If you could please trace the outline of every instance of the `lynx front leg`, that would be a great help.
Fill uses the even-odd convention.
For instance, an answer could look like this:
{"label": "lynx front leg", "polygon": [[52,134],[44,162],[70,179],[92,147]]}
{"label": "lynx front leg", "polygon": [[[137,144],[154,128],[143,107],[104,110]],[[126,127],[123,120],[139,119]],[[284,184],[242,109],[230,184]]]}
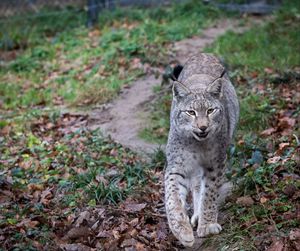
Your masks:
{"label": "lynx front leg", "polygon": [[188,192],[185,175],[180,172],[174,171],[170,170],[166,170],[165,183],[165,200],[166,210],[169,226],[171,230],[175,236],[184,246],[189,247],[193,246],[194,242],[193,230],[189,222],[189,218],[186,211],[186,196]]}
{"label": "lynx front leg", "polygon": [[193,192],[194,210],[194,214],[191,221],[194,226],[198,221],[197,234],[200,238],[211,234],[218,234],[222,230],[221,226],[217,223],[218,209],[217,201],[218,197],[218,189],[221,179],[220,177],[217,178],[211,175],[207,177],[203,176],[196,186]]}

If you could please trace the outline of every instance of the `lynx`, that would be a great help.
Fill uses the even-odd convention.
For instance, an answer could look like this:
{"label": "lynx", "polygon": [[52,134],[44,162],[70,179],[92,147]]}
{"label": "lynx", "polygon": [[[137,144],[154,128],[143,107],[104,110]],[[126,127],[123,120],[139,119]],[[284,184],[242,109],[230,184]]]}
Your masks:
{"label": "lynx", "polygon": [[[223,66],[215,56],[203,53],[192,56],[183,67],[176,67],[173,78],[173,98],[170,117],[170,128],[166,152],[167,160],[165,172],[165,205],[169,226],[174,235],[184,246],[191,247],[194,242],[193,227],[197,225],[197,237],[204,237],[211,234],[218,234],[222,229],[217,221],[218,215],[218,203],[221,187],[224,183],[224,177],[226,169],[226,150],[231,142],[238,119],[239,113],[239,107],[236,93]],[[191,192],[193,204],[193,216],[189,218],[187,210],[187,195]]]}

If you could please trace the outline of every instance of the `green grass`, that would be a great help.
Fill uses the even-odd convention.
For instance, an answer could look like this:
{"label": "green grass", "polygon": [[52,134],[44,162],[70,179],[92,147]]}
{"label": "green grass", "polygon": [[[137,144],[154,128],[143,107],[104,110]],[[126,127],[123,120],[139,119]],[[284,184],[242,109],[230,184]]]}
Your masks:
{"label": "green grass", "polygon": [[161,88],[157,89],[159,90],[155,90],[158,99],[148,105],[150,112],[150,118],[145,118],[151,121],[151,123],[147,123],[147,127],[143,129],[143,130],[139,132],[139,136],[145,140],[151,142],[160,144],[164,144],[166,143],[169,126],[170,120],[169,122],[169,117],[171,102],[171,94],[165,94],[165,92],[161,92]]}
{"label": "green grass", "polygon": [[[37,16],[29,16],[22,19],[1,20],[1,25],[7,29],[1,30],[0,39],[0,50],[15,50],[18,54],[14,60],[4,63],[0,70],[0,95],[4,97],[0,109],[8,110],[17,109],[24,109],[39,106],[62,104],[71,105],[85,105],[99,103],[104,103],[116,96],[123,85],[129,83],[144,71],[132,65],[133,60],[138,58],[142,64],[147,63],[154,65],[165,65],[167,57],[166,45],[174,41],[200,33],[202,28],[208,25],[220,15],[218,11],[195,1],[192,1],[184,4],[171,6],[167,8],[149,9],[120,9],[101,13],[98,28],[91,31],[84,27],[84,13],[72,9],[61,12],[62,18],[58,18],[59,13],[52,15],[48,15],[46,10]],[[6,44],[9,37],[10,43]]]}
{"label": "green grass", "polygon": [[[233,70],[238,69],[241,75],[246,75],[250,73],[264,77],[268,77],[270,72],[282,74],[287,71],[292,70],[295,66],[299,66],[300,62],[300,54],[295,52],[300,50],[300,30],[298,25],[299,19],[300,7],[298,2],[294,1],[291,3],[286,3],[283,8],[276,13],[276,18],[263,25],[258,25],[254,28],[247,31],[241,35],[230,32],[219,38],[207,51],[220,55],[230,67]],[[270,69],[270,71],[265,71],[266,67]]]}

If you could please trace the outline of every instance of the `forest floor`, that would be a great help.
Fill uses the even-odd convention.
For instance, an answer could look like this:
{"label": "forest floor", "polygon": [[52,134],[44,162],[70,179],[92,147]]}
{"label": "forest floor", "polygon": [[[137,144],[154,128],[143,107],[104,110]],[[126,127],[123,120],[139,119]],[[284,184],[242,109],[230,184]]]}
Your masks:
{"label": "forest floor", "polygon": [[[299,27],[300,5],[295,1],[270,17],[262,19],[232,16],[194,2],[162,9],[107,13],[100,18],[101,29],[88,30],[77,25],[82,22],[82,14],[65,14],[58,23],[40,18],[33,24],[25,20],[14,22],[8,32],[11,37],[11,42],[1,41],[0,100],[0,250],[64,250],[68,251],[101,250],[190,250],[206,250],[263,250],[276,251],[299,250],[300,238],[300,144],[299,140],[300,106],[300,56],[295,52],[300,50],[300,34]],[[167,136],[171,96],[169,84],[161,85],[166,66],[185,62],[190,55],[200,51],[212,52],[222,57],[227,67],[240,99],[241,117],[235,144],[228,151],[230,166],[228,177],[235,186],[235,190],[221,208],[220,220],[223,230],[220,235],[199,240],[193,248],[185,249],[170,233],[165,216],[163,198],[163,178],[164,154],[162,150]],[[31,36],[16,30],[24,24],[32,26]]]}

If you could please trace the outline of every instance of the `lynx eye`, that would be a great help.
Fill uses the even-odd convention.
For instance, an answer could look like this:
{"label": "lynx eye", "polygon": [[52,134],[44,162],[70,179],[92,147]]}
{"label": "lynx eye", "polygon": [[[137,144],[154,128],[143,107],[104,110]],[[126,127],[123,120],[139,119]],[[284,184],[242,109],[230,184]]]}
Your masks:
{"label": "lynx eye", "polygon": [[210,108],[207,110],[207,113],[208,115],[213,113],[215,110],[216,109]]}
{"label": "lynx eye", "polygon": [[196,116],[196,112],[193,110],[187,110],[186,113],[191,116]]}

